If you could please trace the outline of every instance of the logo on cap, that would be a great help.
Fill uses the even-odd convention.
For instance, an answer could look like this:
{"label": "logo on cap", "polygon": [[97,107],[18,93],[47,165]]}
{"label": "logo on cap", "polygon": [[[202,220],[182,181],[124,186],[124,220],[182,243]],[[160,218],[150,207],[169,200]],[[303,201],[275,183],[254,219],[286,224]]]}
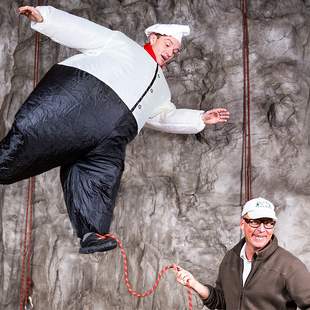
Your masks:
{"label": "logo on cap", "polygon": [[274,205],[269,201],[263,198],[259,197],[260,198],[256,198],[252,199],[245,203],[244,207],[243,205],[242,216],[246,215],[247,213],[249,217],[253,219],[262,218],[271,218],[275,220],[277,220],[277,218],[274,209]]}

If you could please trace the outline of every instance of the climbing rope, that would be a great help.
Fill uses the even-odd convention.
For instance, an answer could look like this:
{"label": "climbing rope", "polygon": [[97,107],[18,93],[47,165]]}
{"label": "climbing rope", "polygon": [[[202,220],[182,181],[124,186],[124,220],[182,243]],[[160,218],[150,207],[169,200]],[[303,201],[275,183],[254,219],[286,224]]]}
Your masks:
{"label": "climbing rope", "polygon": [[31,247],[32,225],[32,197],[34,190],[34,183],[35,183],[33,178],[31,178],[28,183],[27,203],[25,224],[23,244],[21,273],[20,298],[20,310],[23,310],[29,302],[30,290],[32,282],[31,277]]}
{"label": "climbing rope", "polygon": [[[121,241],[114,235],[112,234],[107,234],[103,235],[97,234],[98,238],[102,239],[111,238],[115,240],[117,242],[123,258],[124,281],[128,291],[132,296],[139,298],[143,298],[148,296],[154,293],[159,284],[160,281],[163,276],[169,269],[173,269],[177,271],[177,268],[175,264],[169,265],[167,265],[161,269],[154,284],[150,289],[145,291],[144,293],[140,293],[133,289],[131,284],[129,280],[128,271],[128,269],[127,256]],[[188,282],[186,285],[188,296],[188,306],[189,310],[193,310],[192,297],[192,290]]]}
{"label": "climbing rope", "polygon": [[250,119],[250,87],[249,64],[249,46],[248,23],[248,4],[247,0],[241,0],[240,3],[242,11],[243,45],[243,135],[242,158],[241,181],[241,194],[240,201],[242,206],[246,201],[251,199],[252,194],[251,173],[251,134],[250,130],[251,126]]}
{"label": "climbing rope", "polygon": [[[32,309],[33,307],[31,295],[32,285],[32,270],[31,266],[32,246],[32,238],[33,216],[33,198],[35,190],[35,177],[32,177],[28,180],[26,209],[25,224],[23,242],[22,256],[20,286],[20,310],[25,310]],[[34,89],[38,83],[39,79],[39,73],[40,51],[40,35],[37,31],[35,34],[35,51],[34,64],[33,85]],[[40,5],[41,0],[37,0],[35,6]]]}

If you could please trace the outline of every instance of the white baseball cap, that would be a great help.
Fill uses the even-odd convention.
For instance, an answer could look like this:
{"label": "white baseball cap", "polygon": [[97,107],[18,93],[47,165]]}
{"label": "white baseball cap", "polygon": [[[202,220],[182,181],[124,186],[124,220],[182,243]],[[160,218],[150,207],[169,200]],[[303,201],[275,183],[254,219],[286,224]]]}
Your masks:
{"label": "white baseball cap", "polygon": [[264,218],[271,218],[277,221],[277,217],[276,217],[274,205],[269,201],[263,198],[259,197],[260,198],[255,198],[250,200],[246,202],[243,208],[241,216],[243,217],[244,215],[248,214],[249,218],[253,219]]}
{"label": "white baseball cap", "polygon": [[151,33],[158,33],[162,35],[166,35],[171,36],[175,38],[181,43],[183,35],[184,36],[186,36],[190,34],[190,29],[188,25],[170,24],[155,24],[145,29],[145,33],[148,38]]}

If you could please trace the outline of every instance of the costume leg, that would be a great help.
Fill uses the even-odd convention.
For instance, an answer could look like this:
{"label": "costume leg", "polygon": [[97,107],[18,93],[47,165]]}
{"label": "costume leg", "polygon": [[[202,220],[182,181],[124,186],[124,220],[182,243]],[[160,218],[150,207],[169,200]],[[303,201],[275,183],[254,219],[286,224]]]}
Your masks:
{"label": "costume leg", "polygon": [[76,231],[79,238],[81,238],[86,234],[92,232],[103,234],[108,233],[113,215],[113,211],[122,173],[124,168],[125,152],[127,144],[133,139],[137,131],[137,127],[136,122],[131,112],[126,109],[123,116],[119,120],[117,124],[109,137],[102,139],[98,145],[85,156],[72,164],[61,167],[61,181],[65,199],[70,219]]}
{"label": "costume leg", "polygon": [[82,238],[86,234],[90,232],[94,232],[102,234],[109,232],[111,222],[116,198],[124,165],[125,145],[116,143],[115,141],[109,139],[89,154],[83,159],[79,160],[74,164],[61,167],[61,182],[63,187],[64,195],[70,219],[77,233],[78,237]]}
{"label": "costume leg", "polygon": [[41,173],[61,165],[72,162],[84,154],[95,145],[99,135],[92,130],[93,126],[89,126],[91,130],[86,131],[83,127],[98,122],[95,116],[96,103],[87,105],[86,97],[91,99],[97,93],[90,94],[90,89],[96,89],[98,81],[90,81],[86,73],[81,73],[72,67],[56,66],[49,71],[30,95],[17,113],[11,129],[7,135],[0,143],[0,183],[9,184]]}

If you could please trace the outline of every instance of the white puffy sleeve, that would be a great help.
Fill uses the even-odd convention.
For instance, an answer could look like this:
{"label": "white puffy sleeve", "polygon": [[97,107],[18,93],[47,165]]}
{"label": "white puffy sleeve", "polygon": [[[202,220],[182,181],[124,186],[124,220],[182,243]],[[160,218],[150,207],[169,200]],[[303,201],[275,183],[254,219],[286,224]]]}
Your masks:
{"label": "white puffy sleeve", "polygon": [[201,131],[206,127],[202,119],[202,114],[205,112],[201,110],[183,109],[177,109],[173,103],[170,102],[160,106],[155,112],[152,117],[149,118],[145,126],[149,128],[161,131],[170,133],[185,134],[195,134]]}
{"label": "white puffy sleeve", "polygon": [[114,31],[83,18],[76,16],[50,6],[39,6],[35,8],[39,11],[43,18],[43,23],[31,22],[31,28],[47,36],[56,42],[62,45],[79,50],[81,52],[87,54],[98,54],[100,49],[102,49],[113,35]]}

